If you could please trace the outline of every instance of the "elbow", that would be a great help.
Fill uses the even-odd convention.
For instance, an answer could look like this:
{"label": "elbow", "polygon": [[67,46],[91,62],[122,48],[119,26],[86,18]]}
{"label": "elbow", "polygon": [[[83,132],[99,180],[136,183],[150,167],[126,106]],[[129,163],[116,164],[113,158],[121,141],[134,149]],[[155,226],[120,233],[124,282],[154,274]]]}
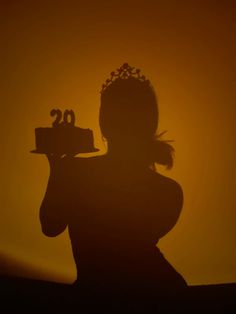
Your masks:
{"label": "elbow", "polygon": [[45,211],[45,208],[42,206],[40,210],[40,220],[42,233],[48,237],[55,237],[60,234],[66,229],[67,225],[67,224],[66,220],[59,215],[59,213],[56,214],[49,211]]}
{"label": "elbow", "polygon": [[41,229],[44,235],[45,235],[48,237],[55,237],[62,233],[66,228],[68,224],[57,221],[50,221],[47,219],[46,221],[42,219],[40,219],[41,221]]}
{"label": "elbow", "polygon": [[61,227],[55,226],[57,227],[53,226],[54,227],[50,226],[51,227],[41,226],[41,227],[43,234],[48,237],[55,237],[62,233],[66,228],[66,224],[65,226],[59,226]]}
{"label": "elbow", "polygon": [[57,236],[57,234],[51,230],[50,230],[46,228],[42,227],[41,229],[43,234],[48,237],[53,237]]}

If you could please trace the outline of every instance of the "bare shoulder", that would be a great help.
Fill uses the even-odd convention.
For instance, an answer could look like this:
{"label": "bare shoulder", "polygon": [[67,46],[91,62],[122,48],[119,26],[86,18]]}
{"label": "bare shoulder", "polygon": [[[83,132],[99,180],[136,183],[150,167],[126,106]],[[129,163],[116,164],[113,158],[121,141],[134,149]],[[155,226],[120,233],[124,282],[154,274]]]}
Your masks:
{"label": "bare shoulder", "polygon": [[161,190],[163,193],[168,195],[169,197],[177,199],[180,201],[183,201],[183,191],[181,186],[178,182],[173,179],[160,174],[161,173],[155,172],[153,172],[153,178],[154,188],[157,189]]}
{"label": "bare shoulder", "polygon": [[183,192],[182,188],[180,184],[174,180],[168,177],[162,175],[158,173],[154,173],[153,177],[154,183],[153,185],[155,194],[158,199],[157,204],[161,205],[163,212],[168,219],[166,217],[166,222],[165,227],[163,224],[163,235],[170,231],[177,222],[183,207],[183,200],[184,202]]}

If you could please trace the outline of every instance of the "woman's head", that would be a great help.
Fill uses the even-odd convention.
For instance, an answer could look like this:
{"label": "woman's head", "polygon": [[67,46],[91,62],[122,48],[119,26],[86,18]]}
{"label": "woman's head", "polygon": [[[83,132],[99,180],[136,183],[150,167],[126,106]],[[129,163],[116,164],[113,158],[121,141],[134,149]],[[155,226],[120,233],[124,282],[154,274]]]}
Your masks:
{"label": "woman's head", "polygon": [[136,148],[145,153],[148,159],[152,159],[151,155],[153,154],[153,144],[155,141],[155,136],[158,125],[158,107],[155,93],[150,83],[145,77],[140,75],[140,70],[136,70],[125,63],[117,72],[111,72],[111,80],[107,80],[103,87],[101,94],[101,102],[99,118],[100,126],[102,134],[108,141],[108,147],[118,147],[127,152],[130,152]]}
{"label": "woman's head", "polygon": [[118,140],[119,139],[124,140],[128,137],[153,137],[156,131],[158,123],[158,110],[156,97],[154,91],[149,82],[145,79],[141,79],[136,75],[130,74],[123,78],[122,73],[130,73],[125,69],[129,69],[128,65],[125,65],[118,70],[124,71],[113,81],[109,85],[105,87],[101,94],[101,100],[100,115],[99,119],[100,123],[100,127],[103,135],[108,141]]}

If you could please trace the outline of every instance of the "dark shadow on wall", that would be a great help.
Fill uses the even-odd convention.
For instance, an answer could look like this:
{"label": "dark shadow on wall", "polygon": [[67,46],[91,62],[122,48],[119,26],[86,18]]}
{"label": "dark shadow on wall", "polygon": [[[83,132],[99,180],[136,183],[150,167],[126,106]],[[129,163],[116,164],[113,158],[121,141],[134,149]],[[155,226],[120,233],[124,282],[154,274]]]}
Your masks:
{"label": "dark shadow on wall", "polygon": [[[158,173],[155,169],[155,163],[171,168],[173,164],[173,147],[156,135],[158,128],[158,108],[155,93],[149,81],[136,69],[125,64],[114,73],[113,72],[102,88],[99,120],[102,134],[107,141],[108,149],[106,155],[88,158],[73,157],[80,151],[94,151],[93,141],[90,130],[86,132],[75,126],[72,112],[67,111],[67,117],[52,128],[42,128],[36,135],[36,143],[38,151],[47,155],[50,166],[50,176],[45,196],[40,209],[40,220],[44,234],[51,237],[57,236],[68,227],[75,262],[77,267],[78,277],[74,284],[81,290],[96,295],[98,292],[110,297],[120,295],[148,295],[154,297],[160,293],[174,294],[185,289],[187,285],[182,276],[170,265],[156,245],[159,239],[169,232],[177,222],[183,205],[183,193],[179,184],[173,180]],[[67,134],[65,144],[60,139]],[[70,113],[71,119],[67,121]]]}

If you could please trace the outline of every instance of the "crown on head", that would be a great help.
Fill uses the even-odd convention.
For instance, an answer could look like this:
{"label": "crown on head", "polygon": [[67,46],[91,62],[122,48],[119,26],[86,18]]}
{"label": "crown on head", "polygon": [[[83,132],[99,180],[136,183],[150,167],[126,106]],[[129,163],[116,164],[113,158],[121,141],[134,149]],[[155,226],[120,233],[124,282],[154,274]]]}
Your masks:
{"label": "crown on head", "polygon": [[126,79],[133,78],[137,79],[142,82],[148,85],[150,85],[150,81],[146,79],[146,77],[139,72],[141,72],[140,69],[136,69],[135,67],[131,67],[128,63],[124,63],[122,66],[115,71],[111,72],[111,76],[108,80],[107,78],[106,82],[102,85],[101,94],[107,89],[108,85],[109,86],[115,81],[118,79]]}

